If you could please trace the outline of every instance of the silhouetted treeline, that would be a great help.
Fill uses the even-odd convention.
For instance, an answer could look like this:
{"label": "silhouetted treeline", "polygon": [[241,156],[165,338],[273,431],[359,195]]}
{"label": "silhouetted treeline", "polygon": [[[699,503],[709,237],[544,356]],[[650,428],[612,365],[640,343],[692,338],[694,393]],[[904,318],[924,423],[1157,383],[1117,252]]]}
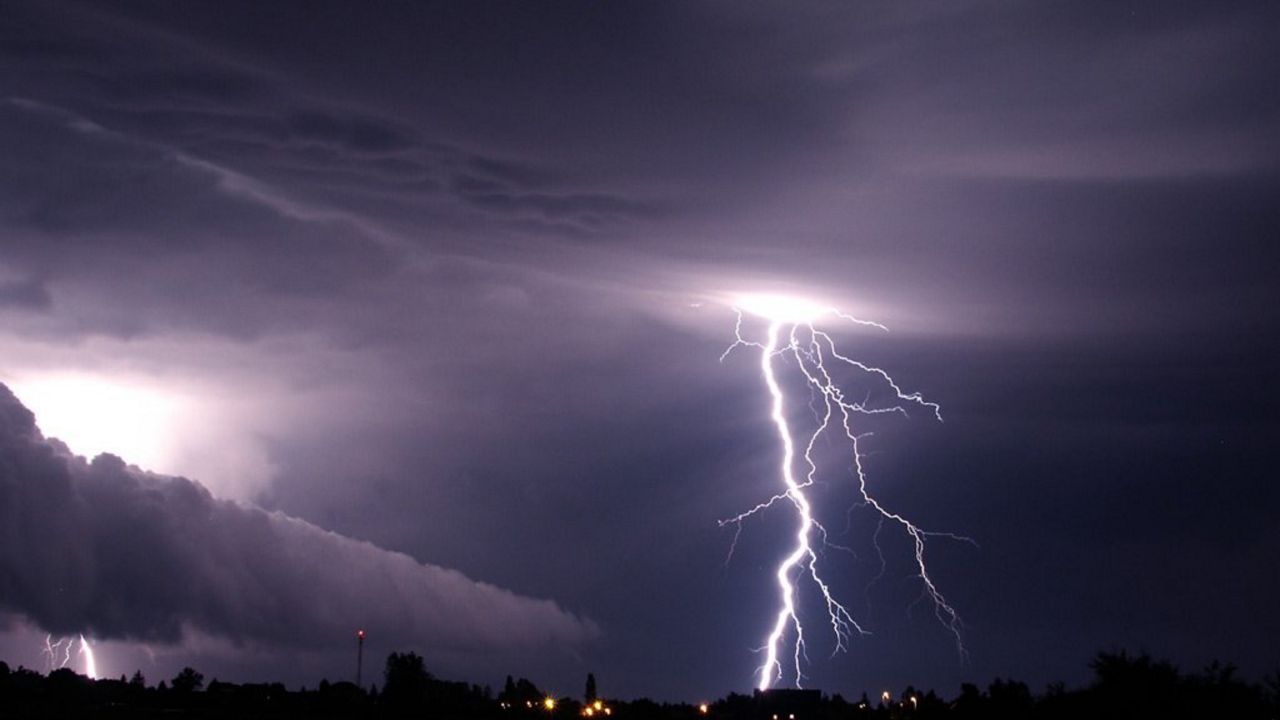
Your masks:
{"label": "silhouetted treeline", "polygon": [[1090,663],[1095,677],[1087,687],[1070,690],[1058,683],[1037,695],[1022,681],[997,679],[984,689],[965,683],[953,698],[910,686],[897,693],[849,698],[812,691],[777,691],[731,695],[707,705],[657,703],[647,699],[619,701],[598,693],[594,675],[588,675],[584,699],[550,697],[527,678],[508,678],[496,696],[490,688],[438,679],[427,670],[424,659],[412,652],[388,656],[380,687],[322,680],[316,689],[287,690],[282,684],[234,684],[212,680],[206,685],[202,674],[191,667],[152,686],[140,672],[114,680],[91,680],[65,668],[44,674],[20,667],[15,670],[0,661],[0,718],[337,718],[358,717],[523,720],[924,720],[939,718],[962,720],[1060,720],[1083,718],[1130,720],[1134,718],[1280,720],[1280,673],[1257,685],[1239,678],[1234,667],[1216,663],[1197,673],[1183,673],[1171,664],[1143,654],[1101,653]]}

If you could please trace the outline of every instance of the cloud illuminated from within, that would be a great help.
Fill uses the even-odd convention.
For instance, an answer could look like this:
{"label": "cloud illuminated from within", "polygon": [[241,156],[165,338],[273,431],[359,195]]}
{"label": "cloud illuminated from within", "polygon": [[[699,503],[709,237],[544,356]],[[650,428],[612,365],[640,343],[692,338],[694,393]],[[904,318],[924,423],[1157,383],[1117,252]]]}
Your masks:
{"label": "cloud illuminated from within", "polygon": [[596,624],[561,609],[551,600],[530,598],[409,557],[327,531],[299,519],[216,498],[195,481],[143,472],[110,454],[89,461],[71,454],[61,442],[45,439],[35,425],[33,414],[0,384],[0,523],[7,539],[0,547],[0,610],[17,613],[54,635],[83,633],[94,638],[176,643],[192,632],[251,646],[315,649],[326,647],[355,627],[459,656],[478,656],[579,646],[597,636]]}

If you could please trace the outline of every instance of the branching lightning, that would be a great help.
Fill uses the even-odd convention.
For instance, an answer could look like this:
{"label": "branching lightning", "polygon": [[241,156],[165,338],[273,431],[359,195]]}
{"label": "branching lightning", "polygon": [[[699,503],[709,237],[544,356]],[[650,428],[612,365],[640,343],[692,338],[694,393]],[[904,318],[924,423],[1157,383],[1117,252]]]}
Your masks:
{"label": "branching lightning", "polygon": [[70,638],[62,638],[56,642],[52,642],[52,636],[47,634],[43,651],[46,657],[46,665],[48,671],[65,667],[70,661],[70,657],[74,641]]}
{"label": "branching lightning", "polygon": [[43,653],[46,657],[47,671],[64,668],[70,663],[73,651],[83,659],[84,674],[91,679],[98,679],[96,660],[92,648],[82,634],[78,636],[79,649],[76,650],[77,639],[70,637],[60,638],[57,642],[53,641],[51,635],[46,635]]}
{"label": "branching lightning", "polygon": [[[935,615],[954,638],[959,653],[964,656],[961,618],[934,583],[925,563],[926,540],[938,536],[973,543],[967,537],[926,531],[885,507],[869,492],[858,443],[863,436],[854,431],[854,416],[893,413],[908,414],[908,408],[923,409],[941,421],[940,405],[926,400],[918,392],[906,393],[887,372],[839,353],[832,337],[814,326],[818,318],[829,317],[886,331],[885,326],[793,298],[765,295],[739,295],[732,304],[737,316],[734,341],[721,357],[722,362],[736,347],[751,347],[760,350],[760,371],[771,400],[770,417],[783,451],[779,470],[783,491],[739,515],[721,521],[721,526],[735,525],[735,536],[729,552],[731,558],[744,521],[786,499],[795,509],[799,520],[793,547],[774,572],[780,605],[763,648],[767,658],[758,671],[757,687],[763,691],[784,678],[780,653],[789,632],[793,639],[790,652],[796,687],[801,686],[806,655],[804,629],[797,606],[798,582],[807,581],[815,587],[824,602],[837,653],[846,649],[851,636],[869,634],[837,599],[819,571],[819,548],[834,547],[824,526],[816,520],[806,489],[813,485],[819,468],[814,458],[814,446],[823,434],[838,428],[850,448],[852,470],[862,504],[877,512],[881,526],[886,522],[899,526],[913,541],[915,567],[922,586],[922,598],[931,601]],[[794,360],[813,396],[816,428],[807,438],[802,455],[806,470],[803,481],[796,476],[796,439],[787,418],[787,399],[774,367],[777,360],[786,358]],[[886,405],[870,406],[870,399],[852,400],[827,368],[835,364],[870,376],[885,387],[892,400]],[[744,313],[761,317],[769,322],[764,342],[746,339],[743,329]],[[873,539],[878,553],[879,526]]]}

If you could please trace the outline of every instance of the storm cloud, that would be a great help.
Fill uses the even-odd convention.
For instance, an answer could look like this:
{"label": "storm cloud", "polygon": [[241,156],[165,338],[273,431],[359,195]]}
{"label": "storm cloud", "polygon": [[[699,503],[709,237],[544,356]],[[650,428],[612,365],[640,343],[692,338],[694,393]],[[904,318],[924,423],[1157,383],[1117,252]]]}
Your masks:
{"label": "storm cloud", "polygon": [[[969,625],[970,664],[960,665],[933,624],[906,615],[919,588],[890,545],[884,575],[852,522],[857,558],[832,553],[832,580],[877,633],[828,660],[813,632],[811,684],[850,696],[908,684],[940,691],[1011,675],[1032,683],[1083,681],[1090,655],[1109,643],[1150,650],[1191,667],[1219,657],[1257,678],[1277,667],[1275,579],[1258,571],[1280,553],[1274,458],[1280,336],[1280,92],[1280,5],[1262,0],[1015,3],[974,0],[727,2],[720,0],[418,3],[278,0],[272,3],[8,1],[0,18],[0,376],[75,453],[88,450],[28,388],[123,387],[174,412],[122,433],[157,452],[153,470],[200,481],[159,478],[104,458],[86,463],[24,429],[7,433],[48,482],[6,481],[6,514],[22,500],[46,504],[4,526],[6,567],[23,568],[22,613],[44,625],[166,642],[182,633],[243,643],[220,659],[219,675],[309,683],[345,664],[345,650],[296,662],[314,632],[350,627],[315,603],[267,628],[300,594],[274,584],[280,575],[363,607],[353,587],[421,582],[449,605],[470,583],[442,567],[580,612],[600,624],[601,642],[569,615],[559,625],[560,660],[439,666],[431,645],[377,633],[386,651],[420,650],[434,670],[491,683],[514,671],[563,690],[594,671],[608,692],[686,700],[748,687],[773,600],[770,569],[793,529],[782,512],[746,527],[728,565],[732,535],[716,522],[776,493],[776,445],[754,359],[738,351],[719,361],[734,332],[723,292],[803,294],[887,325],[889,334],[840,329],[840,346],[942,405],[946,422],[869,419],[866,460],[877,494],[924,527],[973,536],[982,550],[936,543],[934,573]],[[135,573],[138,547],[157,570],[138,579],[156,619],[97,598],[109,557]],[[845,528],[850,486],[837,473],[819,487],[827,527]],[[372,610],[439,632],[429,603],[401,612],[388,600]],[[41,637],[0,635],[0,655],[28,663]],[[361,570],[310,566],[318,549],[366,558]],[[206,661],[189,643],[174,647],[166,667]],[[517,596],[473,589],[499,606],[536,612]],[[130,663],[145,646],[120,642],[102,655]],[[511,629],[513,643],[540,644],[530,623]],[[108,545],[100,536],[136,529],[139,540]],[[251,636],[265,649],[253,663],[241,651]]]}
{"label": "storm cloud", "polygon": [[22,615],[51,633],[85,633],[104,640],[125,639],[177,644],[191,631],[241,644],[316,649],[363,627],[374,633],[428,646],[448,656],[494,654],[581,646],[599,634],[595,623],[560,609],[553,601],[525,597],[449,570],[326,531],[298,519],[215,498],[195,480],[150,474],[106,453],[89,461],[71,454],[63,443],[42,437],[32,415],[6,387],[0,386],[0,603],[0,608]]}

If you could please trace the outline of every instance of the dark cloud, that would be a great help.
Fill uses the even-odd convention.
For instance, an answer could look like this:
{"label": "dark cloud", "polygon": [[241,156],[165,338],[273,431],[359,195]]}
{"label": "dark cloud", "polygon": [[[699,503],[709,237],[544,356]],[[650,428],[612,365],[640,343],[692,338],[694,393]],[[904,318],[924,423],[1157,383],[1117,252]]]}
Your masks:
{"label": "dark cloud", "polygon": [[581,646],[597,635],[596,625],[560,609],[551,601],[527,598],[449,570],[325,531],[301,520],[213,498],[204,487],[188,479],[147,474],[105,453],[88,462],[69,453],[63,444],[42,438],[31,413],[0,385],[0,510],[6,537],[0,567],[0,604],[54,633],[89,633],[98,638],[178,643],[189,630],[243,644],[308,649],[329,645],[358,626],[455,656],[523,653]]}
{"label": "dark cloud", "polygon": [[[2,175],[13,190],[0,203],[0,218],[9,236],[0,258],[18,272],[33,273],[79,291],[112,293],[119,317],[103,306],[67,300],[65,317],[78,329],[114,333],[127,325],[142,333],[193,321],[215,332],[251,337],[272,323],[267,298],[316,297],[363,285],[388,275],[395,252],[366,225],[349,216],[311,207],[232,171],[97,127],[58,109],[17,100],[0,108],[7,159]],[[115,292],[120,278],[146,276],[146,282],[130,283],[132,302]],[[68,262],[68,252],[78,255],[79,261]]]}

